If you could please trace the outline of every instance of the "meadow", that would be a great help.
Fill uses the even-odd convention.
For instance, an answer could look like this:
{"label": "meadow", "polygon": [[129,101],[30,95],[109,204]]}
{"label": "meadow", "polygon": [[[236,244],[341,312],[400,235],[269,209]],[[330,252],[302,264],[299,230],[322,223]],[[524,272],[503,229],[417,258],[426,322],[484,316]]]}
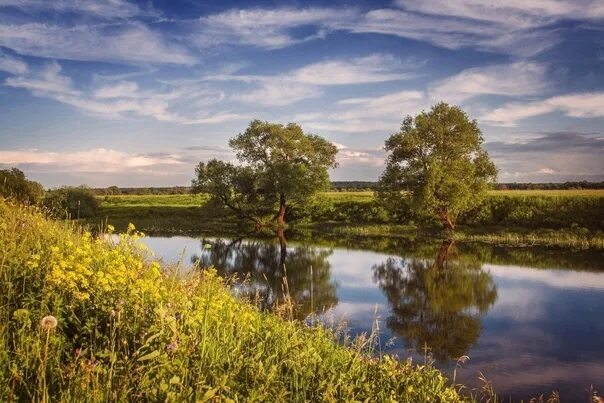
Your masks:
{"label": "meadow", "polygon": [[[176,194],[174,195],[118,195],[98,196],[102,202],[104,207],[144,207],[155,206],[178,207],[192,207],[199,206],[208,200],[208,196],[204,194]],[[576,190],[573,189],[569,190],[493,190],[489,192],[489,196],[524,197],[560,197],[564,198],[577,197],[604,198],[604,189],[586,189]],[[344,202],[348,201],[361,202],[370,202],[374,200],[374,195],[373,191],[368,191],[330,191],[320,193],[324,197],[335,202]]]}
{"label": "meadow", "polygon": [[[227,282],[212,269],[199,268],[184,273],[180,266],[162,267],[138,241],[140,235],[131,224],[117,242],[104,235],[95,236],[71,222],[49,220],[35,208],[17,206],[0,199],[0,306],[0,353],[0,401],[82,402],[121,401],[354,401],[451,402],[462,401],[455,387],[427,362],[418,365],[380,354],[375,335],[351,339],[342,332],[319,325],[310,327],[293,319],[296,307],[285,296],[278,315],[260,312],[251,302],[234,298]],[[114,228],[107,226],[107,234],[111,234]]]}

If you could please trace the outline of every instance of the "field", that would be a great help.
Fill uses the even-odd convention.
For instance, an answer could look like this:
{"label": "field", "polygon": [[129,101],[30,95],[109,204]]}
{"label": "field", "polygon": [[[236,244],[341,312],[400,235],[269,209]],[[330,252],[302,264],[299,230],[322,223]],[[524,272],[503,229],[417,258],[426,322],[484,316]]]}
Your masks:
{"label": "field", "polygon": [[309,327],[293,319],[295,307],[287,295],[280,305],[279,316],[260,312],[253,304],[233,297],[226,282],[212,270],[196,270],[186,275],[178,272],[178,267],[162,267],[136,242],[138,235],[132,227],[117,243],[81,230],[71,222],[49,221],[34,208],[16,206],[0,200],[0,342],[0,401],[82,402],[131,401],[226,401],[395,401],[404,402],[429,401],[455,402],[463,400],[440,372],[429,365],[417,365],[377,354],[375,337],[362,337],[355,340],[343,339],[341,334],[320,325]]}
{"label": "field", "polygon": [[103,206],[112,207],[155,207],[159,206],[168,207],[198,207],[205,203],[208,199],[208,196],[204,194],[182,194],[178,195],[117,195],[98,197],[102,202]]}
{"label": "field", "polygon": [[[102,202],[104,207],[155,207],[159,206],[172,207],[198,207],[208,200],[206,195],[198,195],[182,194],[180,195],[115,195],[98,197]],[[599,189],[595,190],[494,190],[489,192],[489,196],[526,197],[583,197],[604,198],[604,189]],[[374,199],[374,195],[372,191],[332,191],[328,192],[323,192],[322,195],[335,202],[353,201],[356,202],[369,202]]]}

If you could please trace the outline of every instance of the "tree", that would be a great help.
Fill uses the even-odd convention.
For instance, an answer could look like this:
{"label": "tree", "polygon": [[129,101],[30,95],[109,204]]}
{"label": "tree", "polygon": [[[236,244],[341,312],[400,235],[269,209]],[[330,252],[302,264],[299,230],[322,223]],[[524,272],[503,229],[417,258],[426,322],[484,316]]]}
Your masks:
{"label": "tree", "polygon": [[458,216],[477,206],[484,198],[488,189],[496,181],[497,169],[482,146],[483,141],[482,134],[475,120],[471,120],[461,108],[443,103],[438,103],[428,112],[423,112],[414,117],[408,116],[403,121],[400,132],[393,134],[385,143],[385,149],[389,152],[386,169],[380,178],[379,191],[384,199],[396,198],[403,204],[405,196],[402,191],[410,192],[411,209],[417,214],[421,215],[427,213],[437,216],[447,229],[453,230]]}
{"label": "tree", "polygon": [[109,186],[106,190],[106,194],[109,195],[121,195],[121,190],[118,186],[112,185],[114,186]]}
{"label": "tree", "polygon": [[0,170],[0,196],[8,198],[12,198],[22,203],[35,204],[40,200],[44,193],[44,189],[40,183],[34,181],[28,180],[23,172],[16,168],[11,168],[13,169]]}
{"label": "tree", "polygon": [[306,203],[316,192],[326,189],[330,186],[328,170],[337,166],[335,159],[337,149],[335,145],[317,135],[304,133],[301,127],[294,123],[284,125],[254,120],[245,131],[229,141],[230,146],[235,152],[240,165],[214,160],[199,164],[196,169],[196,177],[192,183],[194,192],[208,192],[212,198],[236,212],[239,216],[252,219],[258,224],[262,216],[270,216],[277,221],[280,227],[284,227],[287,208],[291,205]]}

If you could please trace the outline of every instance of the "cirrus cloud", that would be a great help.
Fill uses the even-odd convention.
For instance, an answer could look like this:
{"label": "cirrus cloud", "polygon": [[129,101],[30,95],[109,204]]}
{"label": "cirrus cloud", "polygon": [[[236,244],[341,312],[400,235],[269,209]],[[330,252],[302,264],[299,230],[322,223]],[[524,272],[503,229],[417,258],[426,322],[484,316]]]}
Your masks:
{"label": "cirrus cloud", "polygon": [[604,116],[604,92],[591,92],[587,93],[578,93],[561,95],[548,98],[538,101],[509,103],[485,113],[480,119],[491,125],[497,126],[512,127],[517,125],[520,120],[549,113],[558,111],[563,113],[570,117],[581,118],[592,118]]}

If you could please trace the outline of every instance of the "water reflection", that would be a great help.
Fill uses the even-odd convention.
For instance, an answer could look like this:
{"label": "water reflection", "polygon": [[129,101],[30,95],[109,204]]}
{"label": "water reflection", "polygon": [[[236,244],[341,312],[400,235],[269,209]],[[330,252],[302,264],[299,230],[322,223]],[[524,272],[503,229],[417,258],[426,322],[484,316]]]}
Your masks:
{"label": "water reflection", "polygon": [[201,240],[202,252],[191,259],[202,267],[215,267],[221,275],[228,276],[236,275],[240,279],[248,280],[249,287],[244,289],[249,296],[257,299],[259,304],[266,309],[272,309],[277,302],[284,300],[285,295],[289,295],[296,305],[295,314],[298,319],[304,319],[312,313],[321,313],[338,304],[337,285],[331,278],[331,265],[328,259],[334,252],[330,249],[319,248],[303,245],[288,246],[284,238],[279,242],[263,240],[246,240],[242,239],[230,240],[205,238]]}
{"label": "water reflection", "polygon": [[433,260],[410,258],[389,258],[384,262],[373,267],[374,279],[385,294],[391,307],[391,314],[387,320],[388,327],[395,333],[401,336],[408,348],[419,350],[426,345],[437,360],[444,361],[465,355],[478,338],[481,330],[481,318],[497,300],[497,288],[490,273],[483,270],[479,261],[467,257],[459,256],[453,242],[449,240],[443,242]]}
{"label": "water reflection", "polygon": [[314,235],[281,244],[278,239],[227,239],[182,237],[148,237],[143,241],[168,262],[178,261],[182,255],[188,262],[192,254],[205,266],[213,265],[226,275],[250,276],[251,287],[246,290],[257,290],[268,308],[283,295],[282,280],[285,262],[291,295],[300,308],[298,318],[328,310],[326,320],[345,318],[352,336],[371,331],[374,321],[378,319],[383,342],[397,335],[394,345],[385,345],[386,351],[406,358],[404,347],[413,347],[420,352],[425,342],[439,361],[438,366],[450,375],[456,362],[445,360],[467,354],[471,359],[457,374],[457,381],[472,387],[480,387],[479,373],[484,373],[504,400],[518,401],[555,390],[559,391],[564,401],[583,401],[590,383],[604,389],[604,323],[601,319],[604,307],[604,250],[572,250],[556,248],[516,248],[463,243],[438,245],[417,239],[321,236]]}

